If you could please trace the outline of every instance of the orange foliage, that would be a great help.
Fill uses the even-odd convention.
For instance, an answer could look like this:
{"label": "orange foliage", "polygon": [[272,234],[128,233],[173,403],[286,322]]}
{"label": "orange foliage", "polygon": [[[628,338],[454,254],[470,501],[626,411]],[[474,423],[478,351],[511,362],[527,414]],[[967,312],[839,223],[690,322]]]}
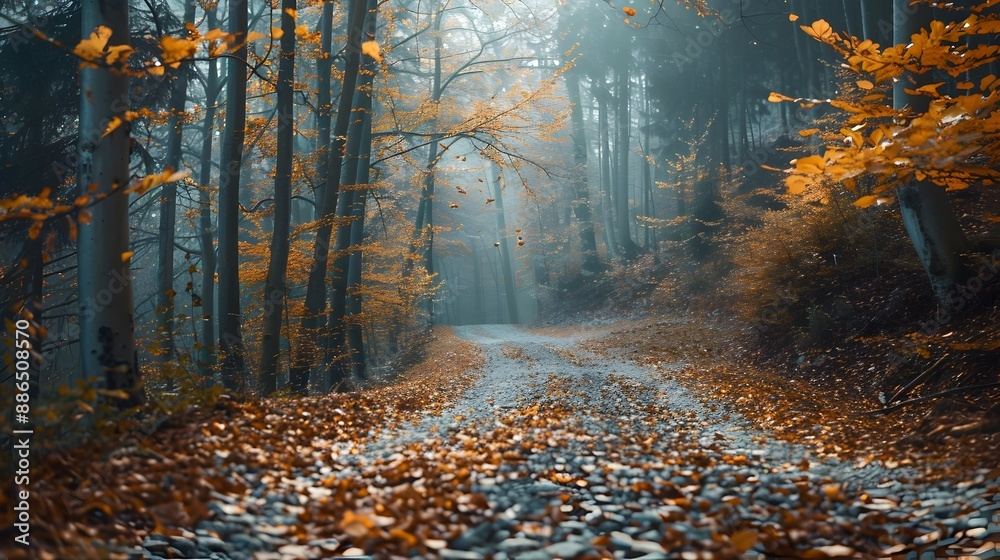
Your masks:
{"label": "orange foliage", "polygon": [[964,189],[973,184],[994,185],[1000,178],[1000,112],[996,111],[1000,98],[1000,81],[992,73],[974,82],[968,79],[949,87],[944,81],[907,88],[907,93],[928,98],[928,109],[921,113],[908,109],[895,110],[885,88],[875,87],[899,79],[905,74],[922,75],[934,70],[955,77],[981,69],[1000,58],[1000,45],[975,44],[977,39],[1000,31],[1000,18],[978,14],[974,6],[971,14],[951,22],[933,21],[929,27],[912,36],[910,44],[882,48],[876,43],[836,32],[823,19],[801,28],[807,34],[837,51],[844,59],[846,69],[857,77],[853,82],[862,94],[859,99],[840,98],[830,101],[791,98],[773,92],[768,99],[773,102],[796,102],[805,106],[826,103],[839,110],[844,119],[839,142],[828,142],[822,154],[798,159],[786,181],[789,193],[796,194],[822,182],[839,181],[854,190],[853,179],[864,174],[875,178],[870,195],[858,199],[857,206],[866,206],[875,202],[873,197],[910,182],[927,180],[949,190]]}

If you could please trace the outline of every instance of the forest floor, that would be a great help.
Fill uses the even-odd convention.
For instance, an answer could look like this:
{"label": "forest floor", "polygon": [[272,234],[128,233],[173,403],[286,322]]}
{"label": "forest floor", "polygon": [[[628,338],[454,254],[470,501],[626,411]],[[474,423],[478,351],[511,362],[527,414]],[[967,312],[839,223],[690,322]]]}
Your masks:
{"label": "forest floor", "polygon": [[[508,325],[437,329],[422,362],[392,385],[334,397],[238,402],[229,399],[176,416],[99,462],[68,454],[39,466],[32,534],[37,558],[202,558],[270,560],[309,558],[440,558],[445,560],[591,558],[955,558],[988,558],[1000,556],[1000,472],[996,468],[996,435],[969,432],[924,443],[912,441],[913,414],[871,416],[849,391],[832,392],[742,368],[716,346],[727,339],[716,327],[675,320],[524,329]],[[9,558],[24,558],[23,549],[4,549]]]}

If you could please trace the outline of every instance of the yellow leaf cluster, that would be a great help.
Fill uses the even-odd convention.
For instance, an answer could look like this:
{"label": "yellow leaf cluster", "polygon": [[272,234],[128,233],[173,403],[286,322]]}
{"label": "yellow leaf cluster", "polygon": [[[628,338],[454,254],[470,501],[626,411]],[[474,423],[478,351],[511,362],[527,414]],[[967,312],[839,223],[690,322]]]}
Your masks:
{"label": "yellow leaf cluster", "polygon": [[99,26],[88,38],[80,41],[73,50],[74,55],[81,59],[81,68],[88,67],[123,65],[134,50],[129,45],[107,45],[113,33],[107,26]]}

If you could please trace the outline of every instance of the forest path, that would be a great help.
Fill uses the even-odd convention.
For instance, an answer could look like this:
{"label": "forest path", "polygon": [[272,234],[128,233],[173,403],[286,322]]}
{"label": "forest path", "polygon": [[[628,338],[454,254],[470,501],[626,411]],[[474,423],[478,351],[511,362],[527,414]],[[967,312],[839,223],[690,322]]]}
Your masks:
{"label": "forest path", "polygon": [[242,493],[215,493],[214,517],[181,536],[149,537],[141,554],[168,557],[184,546],[202,557],[266,560],[337,557],[547,560],[557,558],[702,558],[779,557],[808,558],[889,556],[903,558],[951,557],[979,550],[978,558],[993,557],[1000,532],[1000,505],[996,479],[937,486],[908,484],[906,470],[817,458],[807,447],[774,440],[738,415],[706,404],[674,379],[675,367],[646,367],[589,351],[586,339],[542,335],[509,325],[456,327],[456,335],[477,345],[486,359],[476,381],[454,404],[416,420],[392,424],[363,444],[334,445],[284,474],[243,471],[249,489]]}

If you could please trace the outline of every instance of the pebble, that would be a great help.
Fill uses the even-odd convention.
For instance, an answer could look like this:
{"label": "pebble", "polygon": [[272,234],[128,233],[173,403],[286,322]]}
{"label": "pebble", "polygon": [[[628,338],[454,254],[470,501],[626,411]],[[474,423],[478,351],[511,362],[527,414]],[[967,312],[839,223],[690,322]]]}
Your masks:
{"label": "pebble", "polygon": [[565,541],[545,547],[544,551],[555,558],[572,559],[587,553],[592,549],[583,543],[575,542]]}
{"label": "pebble", "polygon": [[443,549],[439,551],[440,558],[443,560],[482,560],[486,557],[480,553],[467,550]]}

